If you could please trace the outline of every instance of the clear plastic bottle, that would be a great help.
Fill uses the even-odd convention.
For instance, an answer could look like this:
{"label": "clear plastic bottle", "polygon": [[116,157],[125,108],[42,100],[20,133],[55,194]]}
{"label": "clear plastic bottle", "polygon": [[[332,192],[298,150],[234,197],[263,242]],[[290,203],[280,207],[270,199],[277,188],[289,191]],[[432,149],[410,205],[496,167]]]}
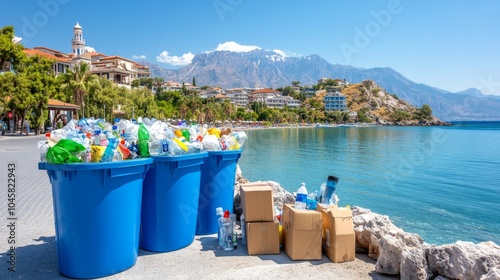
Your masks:
{"label": "clear plastic bottle", "polygon": [[297,191],[296,196],[295,207],[296,209],[300,209],[302,210],[306,209],[307,201],[307,197],[308,193],[304,182],[301,186]]}
{"label": "clear plastic bottle", "polygon": [[139,155],[142,157],[148,157],[150,156],[149,147],[149,140],[150,136],[148,130],[142,121],[141,117],[138,118],[139,128],[138,132],[139,148]]}
{"label": "clear plastic bottle", "polygon": [[231,220],[229,210],[226,210],[224,213],[223,225],[224,231],[224,235],[222,236],[224,240],[224,245],[223,247],[224,251],[230,251],[234,249],[233,240],[233,221]]}
{"label": "clear plastic bottle", "polygon": [[221,217],[218,218],[218,243],[221,248],[225,247],[224,246],[224,239],[222,238],[223,234],[223,215],[224,213],[222,208],[221,207],[217,207],[216,210],[216,215]]}
{"label": "clear plastic bottle", "polygon": [[233,247],[236,248],[237,248],[237,233],[235,229],[236,223],[236,214],[230,214],[230,217],[232,221],[233,225],[232,224],[233,240]]}

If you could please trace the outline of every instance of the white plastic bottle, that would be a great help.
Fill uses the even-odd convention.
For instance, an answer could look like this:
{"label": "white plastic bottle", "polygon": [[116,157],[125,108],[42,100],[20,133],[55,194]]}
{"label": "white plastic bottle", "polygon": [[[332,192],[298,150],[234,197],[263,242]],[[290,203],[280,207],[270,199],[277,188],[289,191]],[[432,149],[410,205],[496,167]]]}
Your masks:
{"label": "white plastic bottle", "polygon": [[297,191],[296,196],[295,207],[296,209],[300,209],[302,210],[306,209],[307,201],[307,197],[308,193],[304,182],[301,186]]}

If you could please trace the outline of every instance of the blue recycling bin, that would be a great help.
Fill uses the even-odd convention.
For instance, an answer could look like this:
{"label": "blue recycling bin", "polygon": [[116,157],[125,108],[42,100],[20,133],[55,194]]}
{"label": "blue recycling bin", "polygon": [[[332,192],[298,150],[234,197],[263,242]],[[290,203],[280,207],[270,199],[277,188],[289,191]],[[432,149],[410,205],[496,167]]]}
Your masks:
{"label": "blue recycling bin", "polygon": [[142,189],[144,176],[153,160],[149,158],[106,163],[79,163],[61,164],[39,163],[38,168],[47,171],[52,187],[57,254],[60,273],[71,278],[94,278],[108,276],[125,270],[133,266],[137,259],[139,248],[140,218]]}
{"label": "blue recycling bin", "polygon": [[153,163],[145,178],[143,190],[142,216],[140,240],[140,247],[145,250],[157,252],[167,252],[177,250],[186,247],[194,241],[198,209],[199,189],[202,166],[208,156],[207,152],[174,156],[153,156]]}
{"label": "blue recycling bin", "polygon": [[217,233],[218,229],[218,217],[216,214],[216,208],[221,207],[225,210],[233,211],[234,188],[237,162],[241,156],[242,150],[221,151],[209,151],[207,160],[203,166],[201,176],[200,190],[197,221],[196,232],[197,235],[204,235]]}

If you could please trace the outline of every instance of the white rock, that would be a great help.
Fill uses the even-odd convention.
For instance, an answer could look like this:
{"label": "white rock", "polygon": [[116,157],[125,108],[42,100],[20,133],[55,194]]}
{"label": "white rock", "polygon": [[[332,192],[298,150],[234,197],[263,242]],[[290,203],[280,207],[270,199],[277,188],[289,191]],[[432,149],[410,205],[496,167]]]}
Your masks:
{"label": "white rock", "polygon": [[432,272],[452,279],[479,279],[490,271],[494,267],[500,264],[500,246],[499,246],[492,242],[485,242],[477,244],[459,241],[453,244],[447,244],[430,248],[428,255],[429,266]]}
{"label": "white rock", "polygon": [[400,277],[401,280],[425,280],[429,279],[433,276],[429,269],[427,262],[425,249],[420,248],[404,249],[401,254]]}
{"label": "white rock", "polygon": [[[390,231],[375,242],[372,238],[372,247],[376,247],[373,244],[377,243],[379,246],[379,254],[376,265],[376,271],[380,273],[391,274],[395,275],[400,273],[402,258],[402,254],[404,250],[418,249],[423,243],[423,239],[419,235],[400,231]],[[415,280],[420,278],[411,278]]]}
{"label": "white rock", "polygon": [[496,265],[498,266],[493,267],[489,272],[481,277],[480,280],[499,280],[500,278],[500,265]]}
{"label": "white rock", "polygon": [[368,256],[375,260],[378,258],[379,252],[379,242],[380,238],[387,234],[390,234],[394,236],[398,233],[403,232],[402,229],[396,227],[387,216],[380,215],[375,213],[368,213],[359,215],[353,217],[354,230],[356,235],[356,241],[357,251],[368,250]]}

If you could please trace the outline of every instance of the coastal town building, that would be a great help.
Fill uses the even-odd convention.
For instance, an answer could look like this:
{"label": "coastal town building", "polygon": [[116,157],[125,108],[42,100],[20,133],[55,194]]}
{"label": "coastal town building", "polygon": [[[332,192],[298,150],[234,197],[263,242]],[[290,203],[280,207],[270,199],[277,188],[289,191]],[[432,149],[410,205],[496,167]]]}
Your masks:
{"label": "coastal town building", "polygon": [[290,96],[282,96],[282,92],[270,89],[262,89],[251,92],[249,99],[249,103],[256,102],[265,103],[268,107],[277,108],[283,108],[287,106],[291,108],[296,108],[300,106],[300,101],[295,99]]}
{"label": "coastal town building", "polygon": [[247,90],[240,88],[236,88],[232,89],[226,90],[227,95],[230,99],[233,104],[239,107],[245,107],[249,105],[249,93]]}
{"label": "coastal town building", "polygon": [[99,76],[104,77],[120,86],[130,88],[133,81],[137,79],[151,76],[149,68],[136,62],[116,55],[110,56],[100,53],[86,46],[84,41],[82,28],[77,21],[77,24],[73,27],[72,53],[67,56],[71,58],[71,64],[75,65],[79,63],[89,63],[91,66],[91,72]]}
{"label": "coastal town building", "polygon": [[326,95],[325,95],[323,100],[325,105],[325,111],[343,111],[347,110],[346,101],[346,96],[342,95],[339,91],[332,89],[328,89]]}
{"label": "coastal town building", "polygon": [[37,55],[54,61],[52,68],[54,75],[58,76],[56,75],[67,73],[69,68],[71,67],[71,60],[68,55],[48,48],[42,47],[36,47],[32,49],[25,48],[23,51],[27,56],[32,56]]}

